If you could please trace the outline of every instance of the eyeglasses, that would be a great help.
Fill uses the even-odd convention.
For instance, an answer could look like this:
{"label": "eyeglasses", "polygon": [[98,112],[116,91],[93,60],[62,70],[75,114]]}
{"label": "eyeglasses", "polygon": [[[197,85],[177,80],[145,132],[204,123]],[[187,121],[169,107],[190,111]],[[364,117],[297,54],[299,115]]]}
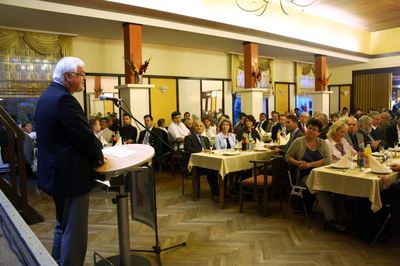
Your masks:
{"label": "eyeglasses", "polygon": [[86,78],[86,74],[83,72],[79,73],[75,72],[69,72],[70,74],[80,76],[84,79]]}

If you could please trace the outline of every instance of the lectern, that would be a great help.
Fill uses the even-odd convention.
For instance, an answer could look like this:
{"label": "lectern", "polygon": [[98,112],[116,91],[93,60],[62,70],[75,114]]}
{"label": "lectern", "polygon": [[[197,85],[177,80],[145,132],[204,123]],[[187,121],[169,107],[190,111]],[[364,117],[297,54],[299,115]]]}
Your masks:
{"label": "lectern", "polygon": [[[135,170],[135,168],[151,160],[155,153],[154,149],[150,145],[136,144],[128,144],[130,145],[115,146],[103,150],[104,155],[107,160],[105,164],[95,169],[96,172],[105,176],[106,180],[110,182],[112,187],[118,187],[117,194],[115,200],[117,207],[118,228],[119,244],[119,250],[120,254],[100,260],[96,265],[122,265],[126,266],[131,265],[150,265],[150,262],[140,256],[130,254],[130,241],[128,211],[128,194],[125,188],[125,178],[128,173]],[[94,257],[97,255],[101,257],[99,254],[95,253]]]}

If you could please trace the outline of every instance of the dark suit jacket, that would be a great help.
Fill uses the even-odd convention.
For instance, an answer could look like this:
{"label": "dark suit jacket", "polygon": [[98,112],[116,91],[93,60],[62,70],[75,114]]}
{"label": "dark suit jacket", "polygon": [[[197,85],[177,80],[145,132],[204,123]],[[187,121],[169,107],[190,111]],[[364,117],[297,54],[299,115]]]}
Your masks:
{"label": "dark suit jacket", "polygon": [[357,151],[358,151],[358,148],[359,147],[361,143],[364,143],[364,138],[362,134],[358,132],[356,132],[356,135],[357,143],[358,147],[355,147],[353,144],[353,143],[349,135],[349,133],[346,133],[344,137],[351,146]]}
{"label": "dark suit jacket", "polygon": [[[190,154],[193,153],[200,152],[202,151],[202,147],[199,139],[196,134],[192,134],[187,136],[184,138],[184,148],[186,152]],[[201,136],[202,139],[207,149],[211,149],[211,145],[209,140],[207,137]]]}
{"label": "dark suit jacket", "polygon": [[387,128],[385,135],[385,144],[386,142],[389,147],[394,147],[394,144],[395,142],[398,143],[398,139],[397,126],[398,125],[394,124]]}
{"label": "dark suit jacket", "polygon": [[[261,126],[261,127],[265,132],[267,129],[267,125],[268,127],[269,122],[268,120],[264,120],[264,121]],[[258,125],[262,122],[260,121],[256,123],[254,127],[256,130],[258,127]]]}
{"label": "dark suit jacket", "polygon": [[[149,140],[150,146],[151,146],[155,149],[156,155],[156,156],[160,153],[162,152],[162,144],[161,139],[163,139],[163,133],[161,129],[153,127],[151,131],[152,133],[151,135],[150,133]],[[146,130],[144,130],[140,132],[138,142],[139,144],[143,144],[143,142],[146,132]],[[154,136],[153,134],[154,132]]]}
{"label": "dark suit jacket", "polygon": [[300,137],[304,136],[304,134],[302,130],[299,129],[294,132],[291,132],[290,134],[290,138],[288,142],[286,144],[282,150],[283,154],[285,154],[288,149],[293,141],[297,138]]}
{"label": "dark suit jacket", "polygon": [[119,129],[120,130],[120,134],[123,140],[125,141],[129,139],[132,139],[134,144],[135,143],[137,142],[137,129],[131,125],[127,125],[129,126],[124,126]]}
{"label": "dark suit jacket", "polygon": [[52,196],[60,197],[81,195],[89,192],[93,185],[93,172],[92,167],[97,166],[103,163],[103,155],[101,150],[102,146],[99,140],[95,136],[79,103],[64,86],[53,81],[49,87],[45,90],[39,99],[37,106],[35,115],[37,136],[38,162],[37,182],[39,187]]}

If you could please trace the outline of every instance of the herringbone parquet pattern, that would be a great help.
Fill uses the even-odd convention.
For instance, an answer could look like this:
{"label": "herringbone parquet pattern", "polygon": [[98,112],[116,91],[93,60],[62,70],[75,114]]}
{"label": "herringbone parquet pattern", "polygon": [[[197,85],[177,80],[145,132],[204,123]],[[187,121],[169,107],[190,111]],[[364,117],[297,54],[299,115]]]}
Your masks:
{"label": "herringbone parquet pattern", "polygon": [[[268,217],[263,217],[255,204],[245,202],[245,213],[238,213],[238,202],[227,200],[225,209],[221,210],[209,197],[208,186],[203,178],[202,183],[202,198],[198,201],[191,201],[190,188],[190,179],[186,184],[187,195],[181,196],[180,178],[163,173],[157,175],[157,194],[159,234],[162,247],[166,247],[186,241],[187,247],[163,252],[161,258],[164,265],[178,266],[211,265],[345,265],[353,266],[358,265],[400,265],[400,242],[397,237],[392,237],[388,243],[373,246],[348,233],[325,232],[322,228],[323,220],[321,213],[312,215],[312,228],[307,228],[304,215],[289,212],[284,216],[285,211],[279,211],[279,204],[272,203],[270,207],[272,214]],[[96,188],[91,194],[89,220],[89,242],[85,265],[93,265],[93,250],[105,256],[117,255],[118,249],[116,207],[112,202],[113,192],[109,192],[106,196],[103,190]],[[30,200],[35,208],[45,217],[46,221],[40,224],[32,225],[31,228],[48,249],[51,250],[54,221],[54,209],[52,200],[44,194],[31,191]],[[154,233],[151,228],[130,220],[131,248],[140,249],[150,249],[154,244]],[[156,266],[155,254],[143,254]]]}

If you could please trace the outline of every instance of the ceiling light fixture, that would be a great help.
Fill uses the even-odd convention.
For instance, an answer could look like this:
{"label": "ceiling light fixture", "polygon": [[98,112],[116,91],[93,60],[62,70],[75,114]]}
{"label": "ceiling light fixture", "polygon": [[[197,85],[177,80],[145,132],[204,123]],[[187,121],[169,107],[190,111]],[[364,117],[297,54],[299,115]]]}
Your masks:
{"label": "ceiling light fixture", "polygon": [[[260,16],[264,14],[269,4],[270,4],[275,0],[235,0],[236,3],[239,8],[244,11],[248,12],[252,12],[256,14],[258,16]],[[294,8],[300,9],[300,10],[304,11],[304,8],[308,7],[314,4],[317,0],[279,0],[279,2],[281,9],[284,14],[289,15],[293,9]]]}

